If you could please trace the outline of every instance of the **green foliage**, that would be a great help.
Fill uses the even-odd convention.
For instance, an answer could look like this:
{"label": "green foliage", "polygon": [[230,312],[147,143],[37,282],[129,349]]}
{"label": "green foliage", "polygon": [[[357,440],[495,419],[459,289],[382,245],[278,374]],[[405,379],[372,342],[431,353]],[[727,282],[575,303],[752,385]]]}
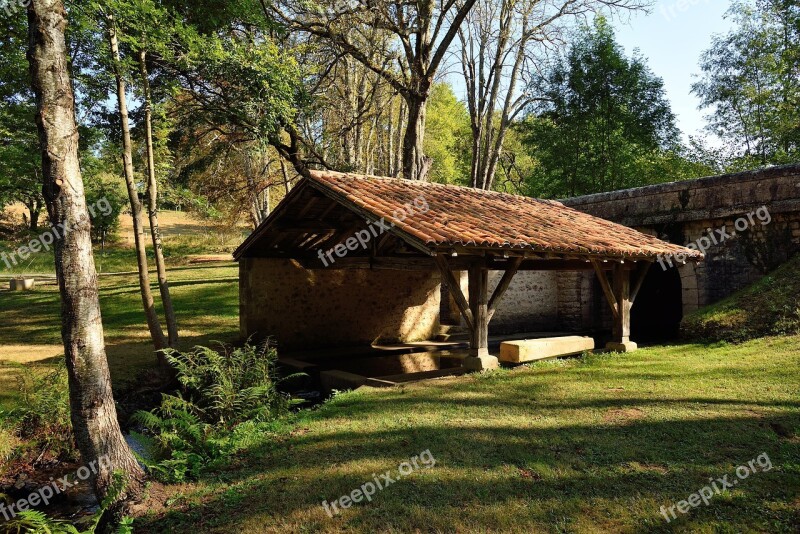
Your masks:
{"label": "green foliage", "polygon": [[450,85],[446,83],[438,83],[433,86],[427,107],[427,112],[424,145],[425,154],[433,160],[430,175],[431,181],[442,183],[456,183],[468,186],[469,168],[469,146],[470,140],[469,115],[463,102],[458,101]]}
{"label": "green foliage", "polygon": [[206,347],[197,347],[189,353],[170,352],[167,357],[176,372],[183,391],[175,395],[163,395],[161,405],[151,412],[138,411],[131,420],[145,427],[153,437],[145,440],[159,461],[148,466],[162,479],[176,481],[197,477],[202,470],[215,460],[223,458],[250,443],[254,436],[270,428],[290,411],[291,399],[278,390],[279,379],[276,374],[277,351],[266,343],[258,347],[249,344],[232,350],[223,346],[222,353]]}
{"label": "green foliage", "polygon": [[[34,366],[16,365],[18,372],[16,377],[18,394],[20,401],[16,407],[8,413],[8,420],[12,422],[16,434],[23,439],[24,446],[34,450],[37,457],[47,453],[59,458],[73,458],[76,454],[70,419],[69,390],[66,364],[61,360],[54,367],[43,370]],[[19,449],[16,454],[24,452]]]}
{"label": "green foliage", "polygon": [[793,259],[748,287],[713,305],[701,309],[684,318],[681,327],[681,334],[687,338],[711,341],[740,342],[759,337],[800,333],[800,256],[795,256]]}
{"label": "green foliage", "polygon": [[528,181],[529,192],[536,195],[554,197],[573,196],[695,176],[706,173],[683,159],[678,142],[678,131],[661,80],[650,71],[643,57],[636,55],[629,59],[615,39],[614,32],[604,18],[598,16],[593,27],[585,27],[577,34],[566,55],[554,61],[530,88],[542,96],[522,126],[529,152],[541,162]]}
{"label": "green foliage", "polygon": [[120,223],[119,218],[122,211],[128,202],[127,195],[120,180],[112,175],[101,173],[94,175],[87,175],[85,182],[85,192],[87,204],[90,208],[90,216],[92,227],[92,237],[94,242],[105,242],[117,232]]}
{"label": "green foliage", "polygon": [[702,77],[691,89],[701,100],[703,106],[710,109],[708,129],[726,141],[729,150],[735,154],[732,170],[796,161],[800,152],[800,11],[797,2],[788,0],[745,0],[734,2],[727,13],[736,26],[726,34],[715,36],[711,46],[701,58]]}
{"label": "green foliage", "polygon": [[0,45],[0,208],[11,202],[22,202],[37,214],[43,208],[43,200],[39,175],[41,162],[37,130],[34,119],[35,107],[30,88],[28,64],[26,60],[27,40],[27,27],[24,9],[18,9],[15,13],[4,19],[5,33]]}

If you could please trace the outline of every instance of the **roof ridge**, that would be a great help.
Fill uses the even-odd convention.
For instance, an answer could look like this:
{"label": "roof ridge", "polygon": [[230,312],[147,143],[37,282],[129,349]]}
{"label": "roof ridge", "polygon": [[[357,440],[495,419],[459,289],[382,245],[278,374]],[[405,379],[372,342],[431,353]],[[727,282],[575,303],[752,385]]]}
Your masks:
{"label": "roof ridge", "polygon": [[316,179],[314,175],[328,175],[357,180],[361,179],[394,182],[401,182],[423,187],[455,188],[467,190],[475,194],[482,194],[509,197],[526,201],[531,201],[538,202],[550,205],[563,206],[562,202],[552,199],[543,199],[512,193],[476,188],[468,186],[456,184],[446,184],[435,182],[416,180],[409,180],[397,177],[390,177],[349,172],[345,172],[329,170],[310,170],[311,177]]}

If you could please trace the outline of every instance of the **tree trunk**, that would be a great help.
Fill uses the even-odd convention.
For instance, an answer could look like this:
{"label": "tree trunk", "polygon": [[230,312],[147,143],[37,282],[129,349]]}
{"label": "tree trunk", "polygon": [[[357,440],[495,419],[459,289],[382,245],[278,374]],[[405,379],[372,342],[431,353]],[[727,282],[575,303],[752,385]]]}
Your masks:
{"label": "tree trunk", "polygon": [[28,58],[37,107],[37,123],[42,152],[43,188],[51,223],[57,226],[67,222],[71,229],[55,241],[55,265],[61,297],[62,335],[69,378],[71,420],[77,444],[86,465],[90,468],[93,487],[98,500],[105,498],[113,481],[113,473],[116,469],[128,476],[125,491],[112,509],[117,516],[124,512],[124,502],[136,498],[141,492],[145,475],[123,438],[118,422],[105,350],[96,274],[90,232],[90,225],[78,155],[78,135],[64,33],[67,20],[62,0],[34,0],[28,7],[29,33]]}
{"label": "tree trunk", "polygon": [[36,200],[32,200],[26,203],[26,207],[28,208],[30,216],[29,221],[29,228],[32,232],[36,232],[38,229],[38,223],[40,215],[41,208]]}
{"label": "tree trunk", "polygon": [[148,267],[143,233],[142,209],[134,181],[132,159],[132,148],[126,100],[126,87],[120,63],[119,49],[115,23],[112,15],[107,15],[108,37],[111,50],[113,67],[116,83],[123,147],[123,163],[125,179],[127,187],[132,216],[139,275],[139,282],[143,305],[149,330],[158,356],[159,362],[162,366],[168,365],[163,351],[168,345],[157,315],[150,286]]}
{"label": "tree trunk", "polygon": [[147,190],[148,204],[148,212],[160,293],[164,309],[168,333],[168,343],[170,348],[176,348],[178,341],[178,327],[170,292],[158,219],[158,187],[155,169],[152,129],[152,100],[146,62],[146,52],[143,48],[139,53],[139,62],[143,92],[145,117],[145,131],[147,158],[148,182]]}
{"label": "tree trunk", "polygon": [[426,180],[431,163],[430,158],[425,156],[423,148],[425,128],[427,99],[413,95],[406,99],[408,108],[408,118],[402,147],[403,167],[403,177],[410,180]]}

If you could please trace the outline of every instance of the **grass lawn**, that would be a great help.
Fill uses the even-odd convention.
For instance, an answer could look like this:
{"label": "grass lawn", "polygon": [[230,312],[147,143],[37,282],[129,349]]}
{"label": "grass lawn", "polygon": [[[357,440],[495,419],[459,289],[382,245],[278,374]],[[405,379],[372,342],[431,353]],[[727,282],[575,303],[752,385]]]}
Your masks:
{"label": "grass lawn", "polygon": [[[232,262],[189,265],[189,256],[228,251],[241,241],[242,231],[210,231],[205,222],[192,219],[184,213],[163,212],[161,216],[169,278],[181,336],[181,349],[215,340],[232,341],[238,337],[238,266]],[[52,251],[38,253],[13,270],[8,272],[0,263],[0,403],[0,410],[12,408],[16,400],[13,369],[6,362],[47,365],[56,357],[64,354],[60,334],[61,320],[59,295],[54,280],[46,280],[54,275]],[[142,368],[154,365],[155,357],[146,324],[136,274],[136,256],[131,244],[130,217],[122,216],[118,244],[107,249],[104,254],[95,246],[95,261],[99,276],[101,306],[109,361],[115,388],[125,388]],[[35,291],[23,293],[8,291],[8,275],[38,273],[42,275]],[[0,242],[0,250],[11,251],[23,243]],[[164,328],[163,316],[157,286],[153,285],[153,291]],[[151,283],[156,284],[156,274],[151,271]],[[150,267],[155,267],[151,256]]]}
{"label": "grass lawn", "polygon": [[[644,349],[632,354],[598,356],[542,363],[516,370],[415,384],[393,389],[364,389],[344,394],[315,411],[302,414],[294,431],[256,444],[232,460],[232,467],[186,487],[172,488],[171,509],[137,521],[148,532],[540,532],[797,532],[800,516],[800,337],[775,337],[734,345],[683,345]],[[389,470],[396,474],[400,463],[428,449],[436,460],[434,467],[417,471],[331,519],[321,507],[322,500],[333,501]],[[688,497],[709,483],[709,478],[736,477],[735,469],[766,452],[774,468],[752,474],[737,485],[668,524],[658,510]]]}
{"label": "grass lawn", "polygon": [[[173,269],[169,271],[171,291],[178,318],[182,349],[216,340],[231,341],[238,337],[238,265],[225,263]],[[41,361],[63,354],[60,335],[60,303],[56,284],[42,285],[33,292],[11,292],[4,288],[0,292],[0,364],[4,361],[16,361],[22,363]],[[136,275],[100,276],[100,298],[109,362],[115,386],[122,387],[135,378],[139,370],[154,363],[155,357],[146,324]],[[0,372],[0,407],[11,402],[14,392],[9,383],[10,374]],[[157,298],[163,329],[163,314]],[[154,296],[159,294],[154,286]]]}

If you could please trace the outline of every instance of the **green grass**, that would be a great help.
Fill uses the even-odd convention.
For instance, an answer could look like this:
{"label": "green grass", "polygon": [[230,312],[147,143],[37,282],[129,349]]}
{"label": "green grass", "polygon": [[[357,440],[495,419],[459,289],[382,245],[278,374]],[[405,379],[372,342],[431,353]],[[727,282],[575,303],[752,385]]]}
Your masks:
{"label": "green grass", "polygon": [[787,263],[746,288],[715,304],[701,309],[685,318],[681,326],[682,333],[686,338],[713,341],[721,340],[737,342],[769,335],[800,334],[800,254]]}
{"label": "green grass", "polygon": [[[294,431],[258,443],[231,460],[231,468],[215,472],[191,487],[167,488],[173,508],[137,521],[143,532],[387,532],[795,532],[800,519],[800,337],[765,338],[738,345],[684,345],[645,349],[631,354],[598,356],[543,363],[520,369],[409,385],[393,389],[363,389],[341,395],[317,410],[301,414]],[[736,487],[668,525],[658,511],[662,505],[668,507],[704,487],[711,477],[722,477],[766,451],[774,469],[753,474]],[[437,459],[434,468],[420,470],[331,519],[320,503],[335,500],[426,449]]]}
{"label": "green grass", "polygon": [[[185,349],[216,340],[228,342],[238,338],[238,266],[232,263],[221,263],[169,269],[168,273],[181,336],[180,348]],[[109,362],[115,387],[124,388],[134,381],[139,371],[155,364],[155,357],[147,329],[136,275],[109,275],[99,277],[101,307]],[[4,289],[0,291],[0,360],[11,360],[23,363],[38,362],[62,353],[60,333],[60,303],[57,286],[52,282],[39,285],[34,292],[11,292]],[[11,374],[0,369],[0,408],[14,405],[15,396]],[[160,301],[157,297],[157,308],[165,328]],[[154,295],[158,297],[158,288],[153,286]],[[155,282],[155,275],[151,275],[151,281]]]}

